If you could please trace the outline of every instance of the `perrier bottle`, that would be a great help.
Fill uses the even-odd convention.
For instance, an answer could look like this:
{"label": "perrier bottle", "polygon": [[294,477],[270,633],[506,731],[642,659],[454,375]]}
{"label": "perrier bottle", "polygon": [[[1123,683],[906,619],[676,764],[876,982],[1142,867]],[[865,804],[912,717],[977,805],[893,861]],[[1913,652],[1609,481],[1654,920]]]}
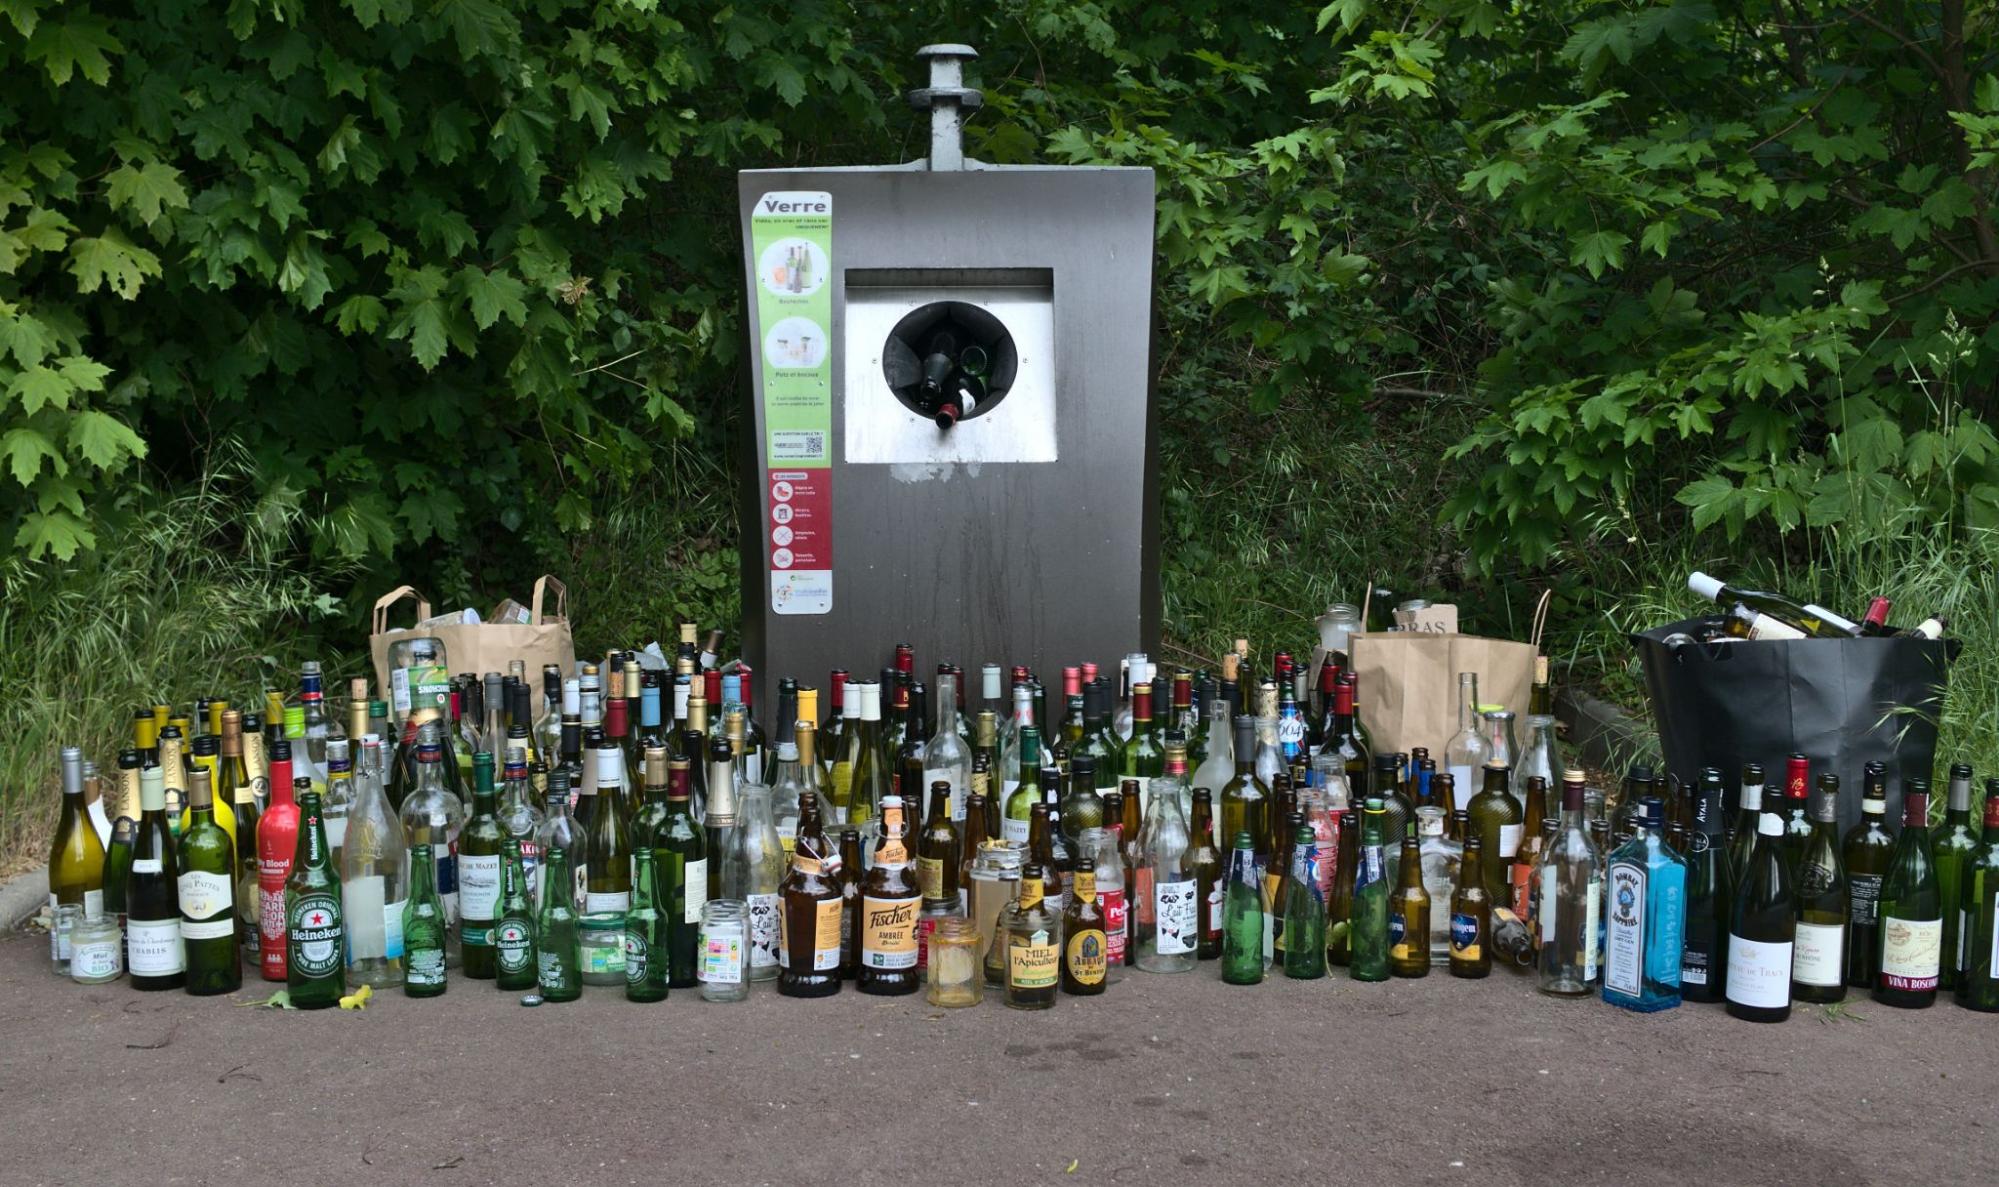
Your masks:
{"label": "perrier bottle", "polygon": [[402,922],[405,958],[404,991],[408,997],[431,997],[443,994],[447,987],[446,958],[447,926],[441,899],[437,889],[432,849],[430,845],[419,843],[409,847],[410,891],[403,907]]}
{"label": "perrier bottle", "polygon": [[535,988],[537,981],[534,909],[529,892],[520,838],[509,835],[503,842],[502,894],[494,930],[494,944],[497,962],[497,986],[504,990],[525,990]]}
{"label": "perrier bottle", "polygon": [[344,936],[340,883],[334,875],[323,820],[323,806],[320,794],[307,790],[299,798],[300,823],[296,852],[286,886],[287,956],[287,984],[291,1004],[300,1010],[334,1007],[345,991],[343,950]]}
{"label": "perrier bottle", "polygon": [[624,967],[627,1000],[639,1002],[659,1002],[668,996],[668,970],[666,930],[657,899],[654,852],[651,848],[643,845],[632,850],[633,893],[625,918],[624,941]]}

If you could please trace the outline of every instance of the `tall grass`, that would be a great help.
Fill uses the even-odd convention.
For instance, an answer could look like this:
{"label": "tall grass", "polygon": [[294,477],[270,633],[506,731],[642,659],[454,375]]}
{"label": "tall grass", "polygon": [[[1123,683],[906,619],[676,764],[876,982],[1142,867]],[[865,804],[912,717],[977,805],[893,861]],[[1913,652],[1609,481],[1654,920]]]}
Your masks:
{"label": "tall grass", "polygon": [[165,497],[141,490],[128,506],[124,529],[107,533],[102,547],[67,564],[0,560],[0,690],[0,873],[36,864],[46,854],[59,788],[58,749],[75,744],[113,780],[117,751],[129,745],[132,711],[162,700],[186,708],[196,695],[219,695],[240,706],[259,705],[265,687],[290,687],[302,658],[320,658],[336,673],[349,661],[332,646],[355,649],[366,640],[321,636],[339,604],[321,591],[349,571],[336,561],[301,567],[294,544],[304,511],[296,498],[281,494],[253,502],[245,457],[225,449],[200,482]]}

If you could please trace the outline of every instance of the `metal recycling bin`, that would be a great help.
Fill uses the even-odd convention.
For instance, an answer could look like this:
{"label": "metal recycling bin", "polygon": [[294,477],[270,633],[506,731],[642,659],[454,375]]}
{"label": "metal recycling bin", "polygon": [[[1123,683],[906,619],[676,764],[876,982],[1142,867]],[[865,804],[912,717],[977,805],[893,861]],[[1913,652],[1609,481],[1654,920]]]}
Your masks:
{"label": "metal recycling bin", "polygon": [[932,85],[908,97],[932,115],[929,157],[901,166],[752,170],[739,173],[751,433],[741,498],[745,649],[767,706],[780,674],[818,685],[833,666],[870,674],[897,641],[913,643],[921,662],[1028,664],[1044,674],[1062,664],[1155,650],[1160,621],[1151,336],[1154,176],[1149,168],[988,165],[962,157],[961,120],[982,98],[961,81],[970,46],[926,46]]}

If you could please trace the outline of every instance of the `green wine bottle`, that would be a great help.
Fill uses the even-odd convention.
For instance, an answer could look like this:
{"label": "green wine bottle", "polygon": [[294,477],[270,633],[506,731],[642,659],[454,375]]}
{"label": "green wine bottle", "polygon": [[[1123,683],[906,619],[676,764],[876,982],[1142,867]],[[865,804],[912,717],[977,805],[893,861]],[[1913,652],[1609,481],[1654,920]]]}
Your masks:
{"label": "green wine bottle", "polygon": [[1924,778],[1905,779],[1903,825],[1881,890],[1878,977],[1873,996],[1882,1003],[1903,1008],[1926,1008],[1934,1003],[1940,978],[1943,925],[1936,867],[1931,850],[1928,824],[1929,782]]}
{"label": "green wine bottle", "polygon": [[1999,1012],[1999,779],[1987,779],[1982,842],[1963,872],[1963,893],[1959,904],[1961,943],[1964,953],[1955,995],[1960,1006],[1983,1012]]}
{"label": "green wine bottle", "polygon": [[1799,915],[1795,938],[1792,994],[1795,1000],[1816,1003],[1838,1002],[1846,996],[1845,969],[1849,896],[1836,826],[1839,779],[1828,772],[1818,777],[1817,798],[1811,807],[1811,831],[1798,855],[1796,895]]}
{"label": "green wine bottle", "polygon": [[193,995],[211,995],[232,992],[241,987],[241,967],[235,912],[235,845],[215,819],[212,775],[206,768],[198,767],[190,774],[189,819],[180,837],[177,854],[177,882],[181,936],[186,956],[186,990]]}
{"label": "green wine bottle", "polygon": [[1969,764],[1957,763],[1950,770],[1945,819],[1933,843],[1932,857],[1936,872],[1939,896],[1943,908],[1942,957],[1939,989],[1954,991],[1965,956],[1959,907],[1963,897],[1964,872],[1977,854],[1979,839],[1970,822],[1970,800],[1973,771]]}
{"label": "green wine bottle", "polygon": [[[501,890],[502,845],[509,833],[497,815],[494,757],[490,751],[474,752],[472,810],[458,835],[456,862],[458,889],[462,970],[468,978],[491,980],[497,975],[497,956],[493,937]],[[600,782],[600,797],[605,792]]]}

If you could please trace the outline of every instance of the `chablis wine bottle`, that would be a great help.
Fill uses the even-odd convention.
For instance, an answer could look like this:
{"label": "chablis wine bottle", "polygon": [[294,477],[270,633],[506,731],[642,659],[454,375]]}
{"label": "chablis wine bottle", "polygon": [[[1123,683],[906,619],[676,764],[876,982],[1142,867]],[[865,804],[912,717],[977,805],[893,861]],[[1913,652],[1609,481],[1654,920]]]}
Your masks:
{"label": "chablis wine bottle", "polygon": [[1812,807],[1812,830],[1797,861],[1797,897],[1799,914],[1793,965],[1793,995],[1796,1000],[1819,1003],[1837,1002],[1845,998],[1845,951],[1849,897],[1836,826],[1839,779],[1828,772],[1818,778],[1818,797]]}
{"label": "chablis wine bottle", "polygon": [[1885,1004],[1908,1008],[1926,1008],[1934,1003],[1940,975],[1943,925],[1936,870],[1927,826],[1929,786],[1927,779],[1911,778],[1905,781],[1903,827],[1882,885],[1879,907],[1879,964],[1874,997]]}
{"label": "chablis wine bottle", "polygon": [[1782,851],[1783,820],[1775,810],[1760,813],[1756,841],[1749,858],[1747,872],[1733,904],[1727,955],[1726,994],[1728,1012],[1736,1017],[1759,1022],[1782,1022],[1790,1016],[1797,914],[1790,867]]}

